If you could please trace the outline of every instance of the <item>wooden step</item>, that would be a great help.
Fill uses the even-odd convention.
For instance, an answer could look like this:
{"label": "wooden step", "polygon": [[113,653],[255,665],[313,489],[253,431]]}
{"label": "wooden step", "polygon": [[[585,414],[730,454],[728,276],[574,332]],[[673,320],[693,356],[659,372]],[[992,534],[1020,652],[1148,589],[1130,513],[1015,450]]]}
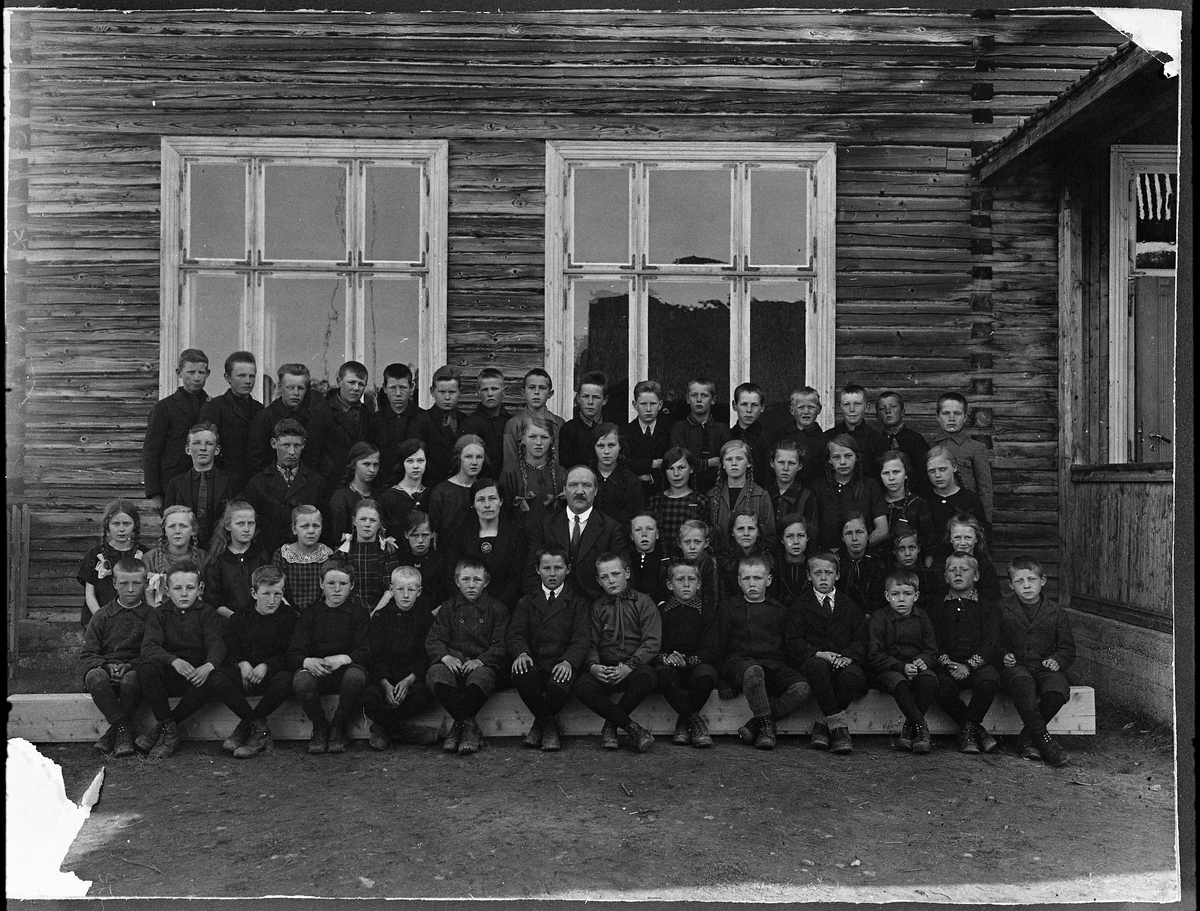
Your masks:
{"label": "wooden step", "polygon": [[[87,694],[20,694],[9,696],[8,738],[20,737],[35,743],[89,742],[95,740],[107,725]],[[847,709],[850,732],[856,735],[895,733],[903,719],[893,699],[874,689]],[[493,694],[478,718],[486,736],[523,736],[533,719],[514,689]],[[1071,700],[1062,708],[1049,727],[1051,734],[1096,734],[1095,696],[1091,687],[1072,687]],[[182,728],[186,740],[223,741],[238,722],[229,710],[214,700],[195,714]],[[702,712],[713,735],[734,735],[750,716],[744,696],[724,701],[714,692]],[[273,737],[282,740],[303,740],[309,737],[310,725],[296,701],[288,701],[269,718]],[[655,735],[671,735],[675,728],[676,714],[660,695],[651,695],[632,715]],[[560,728],[565,735],[595,735],[600,731],[601,719],[573,698],[559,715]],[[990,732],[1001,735],[1018,733],[1023,726],[1009,699],[998,696],[983,724]],[[777,724],[781,734],[807,734],[821,714],[812,699],[797,712]],[[933,734],[957,734],[957,727],[936,705],[927,716]],[[412,723],[441,730],[446,719],[443,710],[437,706],[412,719]],[[351,738],[366,739],[369,721],[360,713],[350,731]],[[148,708],[144,704],[138,716],[138,730],[142,730],[152,722]],[[332,712],[336,697],[324,697],[327,714]]]}

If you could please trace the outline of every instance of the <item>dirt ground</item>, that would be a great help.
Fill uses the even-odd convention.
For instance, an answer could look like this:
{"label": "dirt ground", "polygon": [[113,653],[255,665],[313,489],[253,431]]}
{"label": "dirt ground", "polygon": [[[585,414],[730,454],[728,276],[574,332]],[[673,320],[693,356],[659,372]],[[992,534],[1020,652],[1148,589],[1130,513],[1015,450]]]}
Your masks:
{"label": "dirt ground", "polygon": [[[930,758],[895,753],[883,737],[860,737],[848,758],[815,753],[800,738],[784,737],[775,752],[758,752],[728,737],[706,752],[659,742],[648,755],[601,752],[596,738],[570,738],[559,755],[522,749],[516,740],[491,740],[477,757],[446,756],[431,747],[401,746],[381,755],[358,741],[347,755],[308,757],[301,742],[279,743],[272,753],[249,761],[233,760],[214,743],[188,743],[169,761],[109,760],[101,797],[62,866],[93,882],[89,896],[303,896],[658,899],[1003,901],[1148,900],[1171,898],[1175,888],[1175,786],[1171,733],[1110,712],[1096,737],[1062,738],[1074,760],[1058,771],[1018,758],[1005,747],[992,756],[960,756],[948,738],[937,738]],[[68,796],[76,801],[105,760],[88,745],[41,745],[41,751],[63,767]]]}

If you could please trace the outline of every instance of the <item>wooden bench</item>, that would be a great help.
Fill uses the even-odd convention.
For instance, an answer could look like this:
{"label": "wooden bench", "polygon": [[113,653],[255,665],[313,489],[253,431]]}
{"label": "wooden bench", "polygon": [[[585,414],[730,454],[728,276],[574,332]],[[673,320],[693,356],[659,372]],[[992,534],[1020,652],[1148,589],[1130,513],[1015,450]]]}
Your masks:
{"label": "wooden bench", "polygon": [[[20,737],[35,743],[89,742],[95,740],[107,725],[87,694],[27,694],[9,696],[8,738]],[[847,710],[850,732],[856,735],[895,733],[903,719],[892,698],[873,690]],[[494,694],[478,718],[487,736],[523,736],[533,719],[514,689]],[[1095,693],[1091,687],[1072,687],[1071,698],[1048,727],[1052,734],[1096,734]],[[222,705],[211,701],[182,727],[185,739],[220,742],[231,733],[237,718]],[[725,701],[713,694],[703,712],[713,735],[734,735],[750,715],[743,696]],[[270,723],[274,738],[282,740],[306,740],[311,726],[296,702],[289,701],[271,716]],[[677,716],[661,696],[653,695],[634,712],[634,718],[656,735],[671,735]],[[602,721],[573,698],[559,715],[560,727],[565,735],[597,735]],[[998,735],[1019,733],[1022,724],[1009,699],[998,696],[984,722],[988,730]],[[807,735],[820,714],[812,699],[797,712],[779,723],[779,733]],[[958,733],[955,724],[936,706],[929,713],[930,730],[935,734]],[[445,720],[444,711],[437,706],[412,719],[412,723],[441,729]],[[366,739],[369,721],[360,713],[349,734],[356,739]],[[138,721],[140,731],[151,722],[149,710],[143,705]],[[327,714],[336,698],[325,697]]]}

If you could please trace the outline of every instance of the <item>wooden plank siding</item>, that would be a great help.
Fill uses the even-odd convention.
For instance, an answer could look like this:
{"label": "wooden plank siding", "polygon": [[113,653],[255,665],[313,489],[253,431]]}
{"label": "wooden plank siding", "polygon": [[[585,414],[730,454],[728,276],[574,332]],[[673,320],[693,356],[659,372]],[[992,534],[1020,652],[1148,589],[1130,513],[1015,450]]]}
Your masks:
{"label": "wooden plank siding", "polygon": [[32,506],[29,614],[68,617],[82,597],[73,576],[79,557],[99,537],[98,514],[111,496],[141,497],[140,441],[158,386],[160,138],[174,135],[285,136],[449,140],[449,360],[471,371],[497,365],[512,383],[543,357],[544,145],[547,140],[832,141],[838,146],[836,381],[902,390],[913,427],[931,432],[937,394],[948,388],[968,393],[996,464],[997,558],[1034,547],[1054,577],[1057,565],[1056,196],[1048,173],[1033,170],[1000,191],[982,190],[969,175],[971,157],[1059,93],[1125,39],[1084,12],[767,11],[706,13],[299,13],[22,10],[11,13],[10,240],[10,344],[9,497]]}

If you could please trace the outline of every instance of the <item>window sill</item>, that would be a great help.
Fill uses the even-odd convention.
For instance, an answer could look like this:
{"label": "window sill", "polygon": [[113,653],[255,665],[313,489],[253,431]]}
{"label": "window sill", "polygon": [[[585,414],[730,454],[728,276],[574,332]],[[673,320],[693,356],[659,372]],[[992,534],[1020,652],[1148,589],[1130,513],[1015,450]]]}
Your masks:
{"label": "window sill", "polygon": [[1072,466],[1070,470],[1070,478],[1073,483],[1174,483],[1174,466],[1170,463],[1130,463],[1123,464],[1089,465]]}

